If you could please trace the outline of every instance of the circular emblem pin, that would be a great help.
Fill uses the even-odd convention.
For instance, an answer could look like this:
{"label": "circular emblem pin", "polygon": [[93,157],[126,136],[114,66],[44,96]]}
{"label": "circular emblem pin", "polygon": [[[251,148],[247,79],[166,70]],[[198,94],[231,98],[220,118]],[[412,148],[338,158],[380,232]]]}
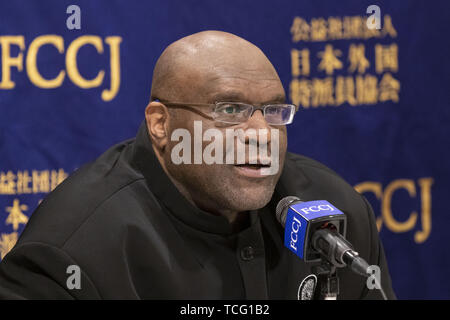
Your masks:
{"label": "circular emblem pin", "polygon": [[298,292],[298,300],[312,300],[315,290],[317,282],[317,276],[313,274],[311,274],[304,278],[299,287]]}

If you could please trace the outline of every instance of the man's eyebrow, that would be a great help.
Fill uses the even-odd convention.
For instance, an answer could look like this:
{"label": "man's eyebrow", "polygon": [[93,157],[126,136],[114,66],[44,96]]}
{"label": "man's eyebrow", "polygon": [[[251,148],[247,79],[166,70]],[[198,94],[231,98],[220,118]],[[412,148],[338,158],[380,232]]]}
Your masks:
{"label": "man's eyebrow", "polygon": [[[235,91],[231,91],[229,92],[222,92],[215,95],[213,97],[214,102],[221,102],[219,101],[228,102],[246,102],[242,93]],[[277,103],[285,103],[286,99],[285,95],[284,94],[280,94],[274,96],[270,99],[266,101],[262,102],[262,104]]]}
{"label": "man's eyebrow", "polygon": [[284,94],[280,94],[278,95],[277,95],[272,98],[268,101],[264,102],[264,104],[275,103],[284,103],[286,102],[286,98]]}
{"label": "man's eyebrow", "polygon": [[226,92],[221,92],[213,96],[213,98],[214,102],[218,102],[223,101],[228,102],[238,102],[242,101],[244,97],[243,97],[242,93],[235,91],[230,91]]}

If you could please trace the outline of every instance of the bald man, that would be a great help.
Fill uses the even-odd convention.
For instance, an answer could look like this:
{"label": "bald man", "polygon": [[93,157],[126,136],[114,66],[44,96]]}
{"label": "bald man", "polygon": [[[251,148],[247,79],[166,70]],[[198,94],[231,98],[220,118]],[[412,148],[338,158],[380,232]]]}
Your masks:
{"label": "bald man", "polygon": [[[368,202],[334,172],[323,165],[306,157],[287,153],[286,125],[291,123],[297,108],[286,102],[285,92],[275,69],[261,50],[244,39],[225,32],[205,31],[180,39],[166,48],[158,60],[154,69],[150,101],[145,110],[145,118],[135,139],[114,146],[95,161],[76,171],[43,201],[32,216],[16,245],[0,264],[0,298],[55,299],[297,299],[303,297],[319,297],[312,286],[303,286],[305,279],[312,279],[316,264],[303,262],[283,246],[283,229],[275,217],[275,207],[281,198],[291,195],[299,196],[304,200],[327,200],[346,213],[348,218],[347,236],[362,257],[381,268],[381,282],[388,297],[395,298],[382,245],[379,239],[372,210]],[[339,271],[340,286],[339,299],[381,299],[380,291],[368,289],[364,278],[343,269]]]}

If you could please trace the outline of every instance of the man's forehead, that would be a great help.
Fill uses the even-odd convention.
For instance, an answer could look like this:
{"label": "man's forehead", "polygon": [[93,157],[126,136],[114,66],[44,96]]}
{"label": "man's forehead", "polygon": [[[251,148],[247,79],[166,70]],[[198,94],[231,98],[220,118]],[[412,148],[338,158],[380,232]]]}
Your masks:
{"label": "man's forehead", "polygon": [[262,77],[253,77],[252,75],[244,74],[239,74],[234,76],[226,75],[218,76],[213,79],[210,78],[204,82],[204,94],[210,102],[225,101],[235,101],[253,103],[266,103],[273,102],[282,103],[286,101],[284,89],[277,75],[273,73]]}
{"label": "man's forehead", "polygon": [[249,42],[233,35],[214,32],[206,32],[184,38],[170,46],[160,64],[167,65],[169,69],[158,68],[157,78],[162,80],[159,86],[154,86],[162,90],[155,90],[155,94],[159,94],[159,91],[166,91],[170,88],[178,88],[174,95],[175,99],[190,100],[194,99],[199,102],[225,101],[239,101],[256,103],[284,101],[284,91],[276,70],[261,50]]}

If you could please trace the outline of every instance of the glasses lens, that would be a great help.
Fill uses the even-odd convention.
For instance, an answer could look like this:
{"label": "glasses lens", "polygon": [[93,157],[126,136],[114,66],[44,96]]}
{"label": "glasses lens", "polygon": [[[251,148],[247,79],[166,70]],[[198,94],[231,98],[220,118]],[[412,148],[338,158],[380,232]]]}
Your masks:
{"label": "glasses lens", "polygon": [[239,103],[234,103],[220,102],[216,103],[216,107],[214,111],[214,116],[215,120],[228,123],[238,123],[245,122],[249,117],[253,106],[245,104]]}
{"label": "glasses lens", "polygon": [[289,124],[292,122],[295,111],[295,106],[291,105],[287,105],[281,104],[283,105],[270,105],[266,106],[265,111],[265,118],[268,124],[281,125]]}

